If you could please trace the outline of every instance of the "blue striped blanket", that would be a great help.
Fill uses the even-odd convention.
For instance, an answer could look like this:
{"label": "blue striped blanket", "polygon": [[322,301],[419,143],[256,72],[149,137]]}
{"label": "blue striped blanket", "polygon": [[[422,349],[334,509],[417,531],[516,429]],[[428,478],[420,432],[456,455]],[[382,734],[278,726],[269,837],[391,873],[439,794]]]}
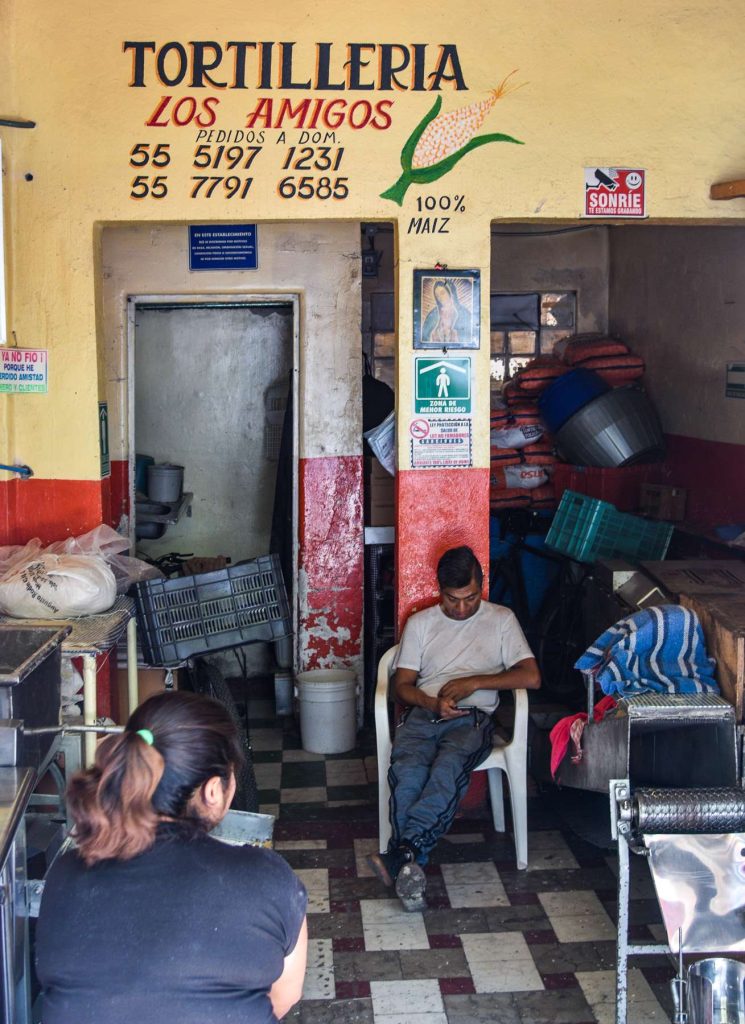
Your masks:
{"label": "blue striped blanket", "polygon": [[708,656],[702,629],[696,613],[676,605],[661,605],[640,611],[618,622],[602,634],[577,661],[575,668],[598,682],[605,694],[635,695],[647,692],[668,693],[720,692],[714,677],[715,661]]}

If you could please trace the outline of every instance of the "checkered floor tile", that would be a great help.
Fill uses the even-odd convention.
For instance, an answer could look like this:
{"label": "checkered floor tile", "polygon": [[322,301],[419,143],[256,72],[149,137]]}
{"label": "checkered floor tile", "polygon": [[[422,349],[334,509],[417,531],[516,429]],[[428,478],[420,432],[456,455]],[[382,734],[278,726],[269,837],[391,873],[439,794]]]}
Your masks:
{"label": "checkered floor tile", "polygon": [[[373,736],[363,734],[359,750],[325,756],[303,752],[296,722],[269,716],[263,701],[249,715],[261,809],[276,815],[275,846],[302,878],[309,892],[309,956],[303,999],[285,1019],[296,1024],[562,1024],[613,1024],[614,1005],[617,865],[614,855],[580,839],[557,817],[552,794],[535,792],[529,804],[530,847],[528,871],[517,871],[511,833],[495,834],[487,807],[457,819],[450,834],[439,845],[428,868],[427,910],[409,914],[369,870],[364,858],[377,848],[377,796]],[[629,975],[629,1023],[668,1021],[673,1013],[668,990],[673,971],[665,957],[637,959]],[[659,941],[659,914],[643,859],[632,858],[632,940]]]}

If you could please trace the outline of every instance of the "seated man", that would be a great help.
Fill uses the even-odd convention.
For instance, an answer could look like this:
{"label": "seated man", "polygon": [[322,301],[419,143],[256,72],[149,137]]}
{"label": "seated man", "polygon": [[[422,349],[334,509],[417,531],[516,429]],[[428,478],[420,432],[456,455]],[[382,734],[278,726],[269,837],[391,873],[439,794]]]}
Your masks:
{"label": "seated man", "polygon": [[498,690],[540,687],[539,669],[512,610],[481,600],[483,576],[481,567],[470,547],[448,549],[436,567],[441,603],[413,615],[406,624],[394,666],[394,688],[396,699],[408,707],[394,737],[389,775],[392,836],[387,852],[367,858],[371,867],[385,885],[393,885],[406,910],[424,909],[426,880],[423,869],[436,842],[450,827],[458,804],[467,787],[470,773],[491,752],[494,727],[492,716],[498,704]]}

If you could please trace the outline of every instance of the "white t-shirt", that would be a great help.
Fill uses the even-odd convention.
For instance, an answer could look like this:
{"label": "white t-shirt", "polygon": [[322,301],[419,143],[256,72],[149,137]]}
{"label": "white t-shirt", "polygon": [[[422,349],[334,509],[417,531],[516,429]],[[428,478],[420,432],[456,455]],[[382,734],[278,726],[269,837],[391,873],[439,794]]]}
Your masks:
{"label": "white t-shirt", "polygon": [[[506,607],[482,601],[476,613],[465,620],[450,619],[437,605],[412,615],[407,621],[393,668],[404,668],[418,672],[417,686],[431,696],[436,696],[443,685],[451,679],[478,674],[498,674],[511,668],[520,661],[533,656],[514,613]],[[473,706],[492,713],[499,701],[499,691],[480,689],[458,704],[463,707]]]}

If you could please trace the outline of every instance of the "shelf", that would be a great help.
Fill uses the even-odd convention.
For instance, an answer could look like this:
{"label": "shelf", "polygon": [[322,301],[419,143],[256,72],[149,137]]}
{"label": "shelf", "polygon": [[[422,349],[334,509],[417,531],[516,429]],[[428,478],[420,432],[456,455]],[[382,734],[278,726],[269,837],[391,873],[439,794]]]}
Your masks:
{"label": "shelf", "polygon": [[[136,522],[153,522],[168,525],[175,525],[182,518],[184,514],[190,515],[192,501],[194,496],[192,492],[184,492],[179,500],[171,503],[163,502],[156,503],[167,507],[168,511],[161,514],[154,514],[137,511],[137,502],[135,505],[135,518]],[[147,500],[152,503],[152,498]]]}
{"label": "shelf", "polygon": [[372,527],[368,526],[364,528],[364,542],[366,546],[369,545],[394,544],[395,540],[395,527],[389,526],[384,526]]}

